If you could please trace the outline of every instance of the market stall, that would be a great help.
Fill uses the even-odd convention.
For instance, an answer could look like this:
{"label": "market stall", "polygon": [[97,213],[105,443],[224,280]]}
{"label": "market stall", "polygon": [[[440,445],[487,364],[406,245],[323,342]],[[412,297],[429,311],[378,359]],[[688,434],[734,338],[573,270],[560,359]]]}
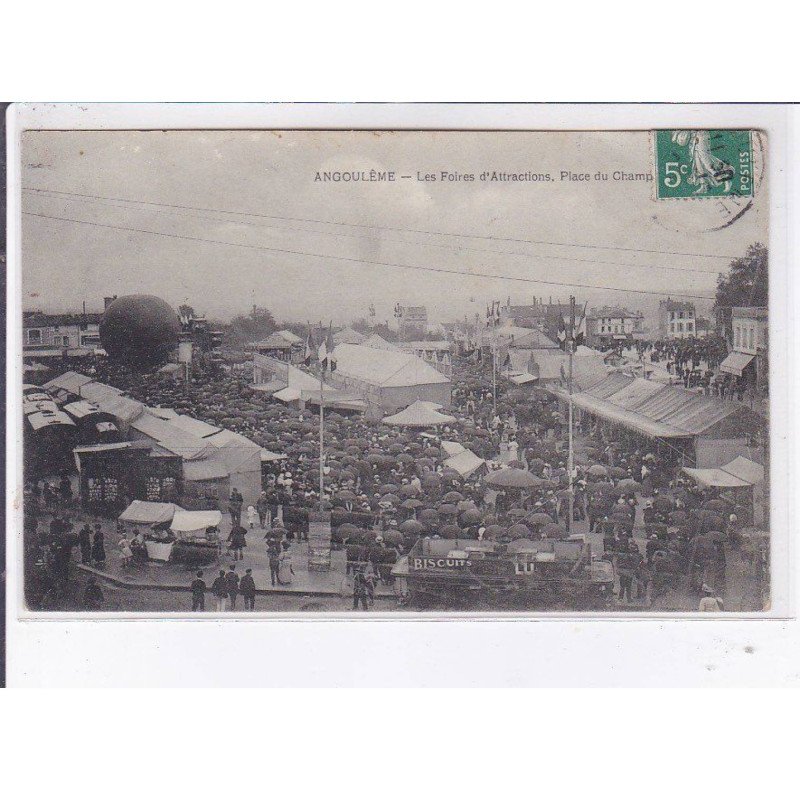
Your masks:
{"label": "market stall", "polygon": [[218,510],[187,511],[181,510],[173,518],[170,529],[176,540],[172,553],[172,561],[190,566],[200,566],[209,564],[216,560],[219,554],[219,528],[222,518],[222,513]]}
{"label": "market stall", "polygon": [[170,560],[175,538],[167,527],[177,513],[185,513],[181,507],[173,503],[165,503],[134,500],[123,512],[119,517],[120,521],[136,526],[148,526],[149,530],[144,534],[146,554],[149,560],[166,562]]}

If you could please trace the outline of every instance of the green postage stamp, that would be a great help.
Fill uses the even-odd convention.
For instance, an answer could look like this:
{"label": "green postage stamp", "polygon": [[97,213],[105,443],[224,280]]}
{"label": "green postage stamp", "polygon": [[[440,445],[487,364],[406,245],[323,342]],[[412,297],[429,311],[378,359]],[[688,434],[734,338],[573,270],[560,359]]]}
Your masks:
{"label": "green postage stamp", "polygon": [[655,158],[657,199],[690,198],[753,197],[754,187],[752,139],[750,130],[656,130],[655,135]]}

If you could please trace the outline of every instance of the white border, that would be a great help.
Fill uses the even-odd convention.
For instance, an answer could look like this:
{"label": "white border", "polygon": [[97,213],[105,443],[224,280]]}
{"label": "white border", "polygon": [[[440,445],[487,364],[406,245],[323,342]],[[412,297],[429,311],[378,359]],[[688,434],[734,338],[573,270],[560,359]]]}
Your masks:
{"label": "white border", "polygon": [[[98,615],[89,622],[71,615],[21,616],[21,583],[16,569],[9,568],[7,602],[9,684],[205,685],[209,682],[248,685],[581,685],[727,682],[719,670],[723,661],[734,682],[745,675],[764,675],[760,648],[797,627],[786,619],[794,610],[797,551],[789,543],[789,488],[790,444],[795,442],[789,411],[793,332],[789,311],[796,292],[788,270],[788,167],[797,145],[792,135],[795,109],[784,106],[720,105],[450,105],[374,104],[352,105],[297,104],[247,105],[29,105],[11,106],[8,113],[8,237],[7,464],[21,476],[21,312],[19,211],[20,137],[22,129],[232,128],[383,129],[641,129],[689,127],[757,127],[768,132],[771,275],[770,325],[772,408],[772,507],[773,607],[768,622],[760,615],[740,615],[719,620],[668,615],[627,616],[551,615],[469,618],[390,615],[384,619],[304,617],[288,621],[285,616],[243,620],[192,617],[188,625],[179,617]],[[7,480],[8,565],[20,563],[21,489],[11,468]],[[211,641],[224,641],[248,658],[214,660]],[[513,664],[538,652],[548,657],[537,660],[535,674],[519,673]],[[264,666],[263,634],[279,636],[269,651],[283,655]],[[66,635],[74,647],[54,660],[53,646]],[[774,675],[781,682],[800,682],[788,665]],[[367,652],[383,666],[378,673],[364,667]],[[623,662],[605,661],[598,651],[612,657],[622,646]],[[700,672],[696,656],[705,651],[711,660]],[[124,653],[148,654],[146,665]],[[505,657],[486,660],[495,649]],[[739,650],[749,657],[726,659]]]}

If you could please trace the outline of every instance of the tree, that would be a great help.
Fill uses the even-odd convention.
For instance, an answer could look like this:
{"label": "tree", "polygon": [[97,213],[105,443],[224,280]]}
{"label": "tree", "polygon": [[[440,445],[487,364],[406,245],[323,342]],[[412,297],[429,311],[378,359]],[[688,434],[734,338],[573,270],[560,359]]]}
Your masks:
{"label": "tree", "polygon": [[350,327],[357,332],[367,335],[377,334],[386,341],[397,341],[397,333],[388,326],[388,322],[380,323],[369,322],[363,317],[352,321]]}
{"label": "tree", "polygon": [[727,273],[718,277],[714,309],[718,319],[724,327],[727,339],[732,337],[731,322],[731,307],[768,306],[768,248],[758,242],[749,246],[745,255],[732,261]]}
{"label": "tree", "polygon": [[277,326],[274,318],[268,309],[255,307],[249,315],[240,315],[233,318],[230,325],[230,329],[233,340],[242,343],[250,343],[260,341],[276,330]]}

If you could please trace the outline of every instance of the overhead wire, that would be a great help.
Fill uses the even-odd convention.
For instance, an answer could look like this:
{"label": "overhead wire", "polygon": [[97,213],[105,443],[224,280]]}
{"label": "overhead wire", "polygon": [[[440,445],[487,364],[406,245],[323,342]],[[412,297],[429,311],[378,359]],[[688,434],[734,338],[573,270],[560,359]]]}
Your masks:
{"label": "overhead wire", "polygon": [[[37,187],[23,187],[24,191],[102,201],[108,201],[147,206],[260,218],[266,219],[378,230],[458,238],[464,238],[538,245],[631,252],[699,258],[717,259],[729,261],[739,256],[734,256],[606,245],[594,245],[582,243],[553,241],[429,230],[317,219],[308,217],[295,217],[246,211],[239,211],[133,199],[64,191]],[[715,270],[695,270],[715,274]],[[635,264],[619,264],[623,266],[639,266]]]}
{"label": "overhead wire", "polygon": [[713,300],[713,296],[682,293],[617,287],[595,284],[546,280],[474,271],[465,271],[445,268],[367,259],[283,248],[186,235],[79,219],[24,211],[25,216],[79,224],[106,229],[132,232],[180,240],[214,244],[258,251],[271,252],[352,263],[358,263],[376,266],[462,276],[472,278],[478,278],[573,288],[593,289],[654,296],[679,297],[701,300]]}

